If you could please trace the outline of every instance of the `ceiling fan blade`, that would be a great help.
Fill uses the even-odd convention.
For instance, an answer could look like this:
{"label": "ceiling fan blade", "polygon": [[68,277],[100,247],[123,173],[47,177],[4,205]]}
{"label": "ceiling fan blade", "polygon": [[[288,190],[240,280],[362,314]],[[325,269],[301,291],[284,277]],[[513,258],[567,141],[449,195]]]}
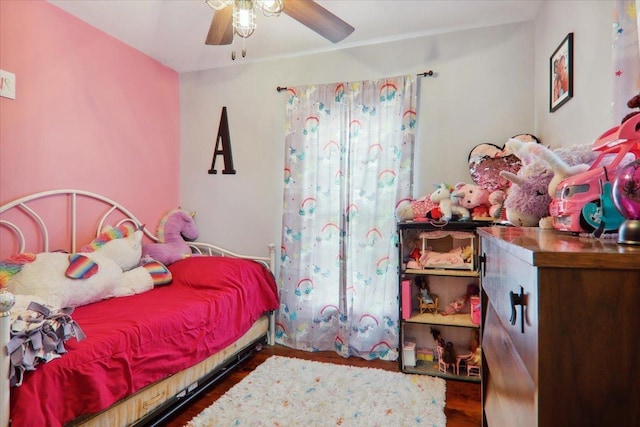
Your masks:
{"label": "ceiling fan blade", "polygon": [[205,43],[207,45],[227,45],[232,43],[233,37],[232,14],[233,10],[233,6],[228,6],[220,10],[215,11],[207,37]]}
{"label": "ceiling fan blade", "polygon": [[311,0],[284,0],[284,7],[283,12],[319,34],[334,43],[340,42],[354,31],[353,27],[317,3]]}

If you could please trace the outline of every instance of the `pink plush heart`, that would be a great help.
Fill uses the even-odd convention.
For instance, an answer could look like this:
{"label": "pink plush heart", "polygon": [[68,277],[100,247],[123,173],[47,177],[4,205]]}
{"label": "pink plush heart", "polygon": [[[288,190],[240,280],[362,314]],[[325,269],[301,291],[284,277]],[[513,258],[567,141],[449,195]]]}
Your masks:
{"label": "pink plush heart", "polygon": [[[484,143],[476,146],[472,149],[469,155],[468,160],[471,177],[474,183],[486,189],[490,192],[497,190],[505,190],[510,186],[510,182],[499,175],[502,170],[517,174],[522,164],[519,158],[505,149],[494,144]],[[529,134],[521,134],[512,137],[525,142],[532,142],[539,143],[538,139],[534,136]]]}
{"label": "pink plush heart", "polygon": [[[506,171],[515,174],[521,169],[522,163],[516,156],[507,150],[494,144],[479,144],[472,148],[469,154],[469,172],[474,183],[484,188],[490,192],[497,190],[506,190],[512,184],[507,180],[499,175],[501,171]],[[524,142],[541,143],[534,135],[526,133],[511,137]]]}
{"label": "pink plush heart", "polygon": [[510,182],[499,175],[501,171],[508,171],[516,174],[521,166],[521,162],[516,156],[493,144],[479,144],[471,150],[469,157],[469,168],[472,179],[474,183],[486,189],[490,192],[497,190],[504,190],[509,187]]}

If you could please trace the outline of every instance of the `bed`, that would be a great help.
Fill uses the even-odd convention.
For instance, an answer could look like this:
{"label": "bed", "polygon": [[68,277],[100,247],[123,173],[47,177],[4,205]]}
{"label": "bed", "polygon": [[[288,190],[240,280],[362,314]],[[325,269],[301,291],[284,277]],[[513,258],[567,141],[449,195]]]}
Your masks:
{"label": "bed", "polygon": [[[67,353],[47,363],[38,363],[35,370],[25,372],[21,386],[10,387],[7,374],[11,363],[4,344],[0,356],[3,374],[0,380],[0,426],[53,426],[72,425],[95,426],[160,425],[174,412],[229,372],[262,345],[274,343],[275,311],[278,307],[278,292],[273,273],[275,262],[273,245],[269,245],[266,256],[245,256],[208,243],[190,242],[194,255],[169,265],[173,282],[135,295],[107,299],[75,308],[71,316],[87,337],[83,340],[69,339],[64,343]],[[106,225],[129,223],[139,226],[144,224],[124,207],[109,198],[82,190],[62,189],[37,193],[0,206],[0,246],[18,253],[61,250],[73,253]],[[0,319],[0,340],[8,342],[12,318],[6,310]],[[146,239],[153,243],[157,238],[145,227]],[[61,240],[51,232],[61,230],[68,236]]]}

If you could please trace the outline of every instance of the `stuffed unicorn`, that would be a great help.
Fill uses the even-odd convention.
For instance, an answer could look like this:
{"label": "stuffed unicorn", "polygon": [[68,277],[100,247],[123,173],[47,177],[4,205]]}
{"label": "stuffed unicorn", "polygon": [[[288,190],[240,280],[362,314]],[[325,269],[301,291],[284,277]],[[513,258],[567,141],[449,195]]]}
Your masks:
{"label": "stuffed unicorn", "polygon": [[190,248],[184,239],[192,241],[198,237],[199,232],[194,220],[195,212],[191,213],[180,209],[174,209],[166,214],[160,221],[157,232],[159,243],[142,244],[142,257],[149,257],[166,265],[169,265],[181,259],[191,256],[192,253]]}
{"label": "stuffed unicorn", "polygon": [[7,260],[0,262],[0,287],[16,295],[16,308],[25,308],[32,300],[55,308],[81,306],[107,298],[138,294],[152,289],[155,284],[167,284],[171,279],[171,274],[165,266],[157,262],[153,262],[137,267],[140,262],[143,230],[124,225],[117,228],[108,227],[92,242],[81,249],[79,253],[46,252],[35,254],[26,253],[15,255]]}
{"label": "stuffed unicorn", "polygon": [[591,144],[580,144],[552,150],[540,144],[524,143],[515,139],[511,139],[504,145],[508,149],[522,161],[523,165],[516,175],[502,170],[499,174],[513,183],[505,200],[506,214],[507,220],[517,226],[539,226],[543,228],[552,228],[549,213],[549,207],[557,185],[561,180],[586,170],[597,157],[598,153],[594,152]]}
{"label": "stuffed unicorn", "polygon": [[462,220],[467,220],[470,218],[470,214],[469,210],[462,206],[458,205],[452,196],[453,189],[454,188],[442,182],[430,196],[430,200],[434,202],[439,203],[439,207],[442,214],[442,220],[448,221],[452,219],[453,215],[457,216]]}

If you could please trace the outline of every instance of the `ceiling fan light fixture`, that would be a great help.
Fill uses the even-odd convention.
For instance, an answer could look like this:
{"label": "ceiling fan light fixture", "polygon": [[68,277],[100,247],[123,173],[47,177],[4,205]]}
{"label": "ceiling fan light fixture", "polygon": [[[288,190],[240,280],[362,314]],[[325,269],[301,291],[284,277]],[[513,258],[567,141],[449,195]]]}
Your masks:
{"label": "ceiling fan light fixture", "polygon": [[[203,0],[209,7],[215,10],[205,42],[208,45],[228,45],[233,44],[236,35],[243,40],[243,56],[245,56],[244,41],[253,34],[257,26],[256,21],[257,9],[267,16],[277,16],[282,12],[309,28],[333,43],[338,43],[348,36],[354,31],[354,27],[350,25],[313,0]],[[232,59],[235,59],[235,52],[232,52]]]}
{"label": "ceiling fan light fixture", "polygon": [[241,37],[246,38],[252,35],[257,26],[255,21],[256,15],[253,6],[253,1],[249,0],[240,0],[235,3],[233,14],[233,26],[236,33]]}

